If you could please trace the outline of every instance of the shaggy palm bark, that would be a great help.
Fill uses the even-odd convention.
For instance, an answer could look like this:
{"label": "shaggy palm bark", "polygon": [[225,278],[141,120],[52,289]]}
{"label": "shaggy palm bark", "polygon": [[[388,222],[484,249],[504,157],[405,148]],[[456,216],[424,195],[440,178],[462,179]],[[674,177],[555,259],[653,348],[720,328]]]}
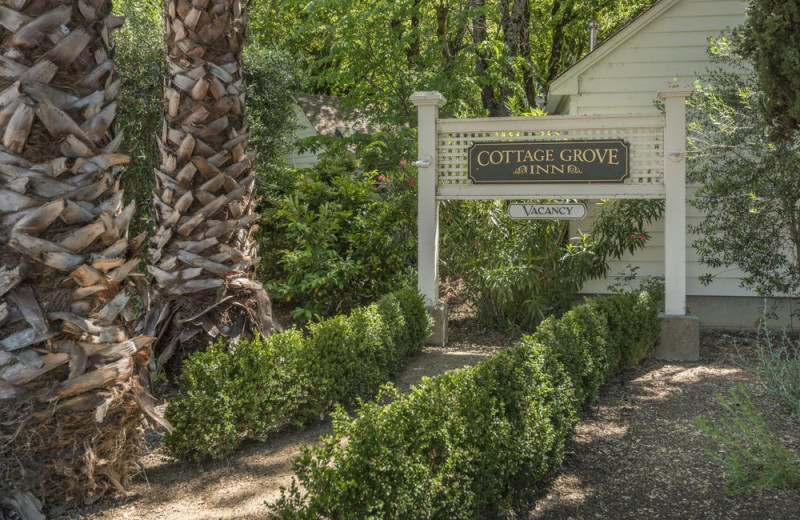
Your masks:
{"label": "shaggy palm bark", "polygon": [[158,363],[163,364],[176,352],[205,346],[219,335],[235,339],[254,330],[266,336],[272,327],[270,302],[262,286],[252,278],[257,257],[252,231],[259,216],[254,212],[253,188],[256,175],[251,172],[255,154],[246,150],[248,136],[245,115],[245,89],[242,79],[242,49],[245,26],[240,0],[172,0],[167,2],[166,39],[169,76],[165,92],[165,118],[161,140],[161,166],[156,172],[157,192],[154,196],[156,234],[152,241],[150,271],[156,280],[163,305],[154,307],[148,318],[148,330],[160,335]]}
{"label": "shaggy palm bark", "polygon": [[30,490],[50,504],[101,493],[110,488],[122,489],[133,471],[142,411],[136,402],[146,398],[134,376],[150,357],[151,337],[133,336],[128,325],[135,316],[133,290],[138,251],[146,238],[128,239],[128,224],[134,212],[134,203],[124,206],[118,180],[128,156],[118,153],[121,138],[112,132],[119,86],[109,48],[109,32],[123,22],[110,14],[109,0],[46,1],[42,0],[4,0],[0,6],[0,132],[3,141],[0,150],[0,507],[31,508]]}

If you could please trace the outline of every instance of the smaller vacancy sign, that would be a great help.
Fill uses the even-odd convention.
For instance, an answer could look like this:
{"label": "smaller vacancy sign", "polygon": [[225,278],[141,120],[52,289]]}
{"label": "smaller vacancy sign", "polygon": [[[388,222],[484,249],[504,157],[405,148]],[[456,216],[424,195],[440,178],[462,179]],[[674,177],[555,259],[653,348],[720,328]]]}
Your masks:
{"label": "smaller vacancy sign", "polygon": [[587,210],[585,205],[581,203],[563,204],[535,204],[513,203],[508,205],[508,213],[510,218],[515,219],[534,219],[557,220],[576,220],[583,219],[586,215]]}
{"label": "smaller vacancy sign", "polygon": [[629,176],[629,144],[621,139],[609,139],[607,140],[568,140],[481,142],[473,143],[468,151],[468,177],[476,184],[517,183],[621,183]]}

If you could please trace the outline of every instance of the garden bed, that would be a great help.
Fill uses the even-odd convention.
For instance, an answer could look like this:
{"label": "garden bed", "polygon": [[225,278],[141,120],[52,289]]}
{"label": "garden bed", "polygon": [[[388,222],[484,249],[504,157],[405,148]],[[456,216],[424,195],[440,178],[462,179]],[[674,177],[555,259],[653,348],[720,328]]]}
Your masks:
{"label": "garden bed", "polygon": [[[800,449],[800,429],[779,412],[780,404],[763,392],[751,374],[743,371],[731,361],[735,337],[715,334],[703,336],[702,361],[695,363],[646,362],[616,377],[603,387],[598,402],[585,411],[568,446],[567,460],[552,484],[541,495],[535,507],[521,516],[538,519],[595,518],[758,518],[785,519],[800,517],[800,491],[757,490],[726,496],[722,468],[704,453],[710,441],[690,424],[696,414],[712,419],[723,414],[713,397],[717,393],[726,394],[741,382],[751,391],[754,401],[765,410],[778,437],[795,449]],[[98,520],[118,520],[139,518],[200,519],[265,518],[265,502],[278,498],[280,486],[287,486],[292,478],[291,459],[299,453],[299,442],[310,443],[331,429],[326,422],[303,432],[285,433],[266,443],[250,443],[229,459],[200,465],[175,462],[163,456],[157,445],[145,460],[145,472],[131,489],[131,497],[72,512],[62,517]],[[477,329],[466,308],[460,307],[451,312],[451,342],[447,349],[428,348],[411,360],[397,382],[403,390],[421,377],[482,360],[513,342],[507,337]]]}

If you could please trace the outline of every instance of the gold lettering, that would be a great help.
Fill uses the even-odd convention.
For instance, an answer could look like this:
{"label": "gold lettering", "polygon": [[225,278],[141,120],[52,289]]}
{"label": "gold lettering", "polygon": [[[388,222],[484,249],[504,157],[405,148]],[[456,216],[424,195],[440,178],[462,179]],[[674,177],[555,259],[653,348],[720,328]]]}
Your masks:
{"label": "gold lettering", "polygon": [[556,174],[554,173],[564,174],[564,171],[565,165],[561,164],[563,165],[551,165],[551,167],[552,173]]}
{"label": "gold lettering", "polygon": [[610,149],[609,152],[609,159],[608,164],[611,165],[619,165],[618,150],[614,149]]}
{"label": "gold lettering", "polygon": [[610,151],[609,149],[595,149],[595,153],[599,162],[602,164],[607,162],[607,158]]}
{"label": "gold lettering", "polygon": [[[480,166],[487,166],[489,163],[489,152],[487,151],[483,151],[479,152],[476,158]],[[484,160],[481,159],[481,155],[482,156],[486,155],[486,159]]]}
{"label": "gold lettering", "polygon": [[571,162],[572,160],[572,154],[570,153],[572,150],[567,148],[560,151],[560,157],[562,161]]}

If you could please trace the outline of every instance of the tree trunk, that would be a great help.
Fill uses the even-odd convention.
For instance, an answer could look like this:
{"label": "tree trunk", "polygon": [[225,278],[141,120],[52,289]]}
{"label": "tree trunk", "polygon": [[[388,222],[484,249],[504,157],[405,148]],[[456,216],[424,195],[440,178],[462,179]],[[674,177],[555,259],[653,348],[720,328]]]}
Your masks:
{"label": "tree trunk", "polygon": [[[488,40],[487,16],[482,12],[478,15],[473,17],[471,30],[473,43],[479,46]],[[499,111],[496,96],[496,92],[493,86],[487,83],[481,86],[481,98],[483,107],[493,116]],[[489,67],[489,59],[485,52],[477,50],[475,60],[475,74],[476,78],[482,78],[486,77]],[[470,0],[469,9],[482,9],[485,5],[485,0]]]}
{"label": "tree trunk", "polygon": [[6,0],[0,8],[0,130],[3,136],[0,157],[0,496],[24,496],[27,488],[50,504],[104,493],[109,488],[121,490],[133,472],[142,414],[136,401],[148,401],[134,375],[147,362],[153,337],[131,336],[130,322],[135,318],[133,282],[146,289],[143,279],[134,272],[139,262],[137,254],[145,240],[144,235],[128,240],[128,224],[134,213],[134,203],[124,206],[118,181],[129,158],[117,152],[122,138],[112,133],[120,85],[110,53],[109,32],[123,23],[111,15],[109,0],[48,2],[41,0]]}
{"label": "tree trunk", "polygon": [[[501,0],[502,15],[501,24],[503,32],[503,40],[509,57],[513,59],[521,56],[528,57],[522,52],[529,48],[529,37],[530,11],[529,0],[514,0],[510,6],[508,0]],[[511,86],[503,86],[500,90],[500,97],[498,105],[492,116],[503,117],[509,115],[507,104],[514,94]],[[513,66],[507,66],[505,72],[506,80],[508,85],[516,83],[516,73]]]}
{"label": "tree trunk", "polygon": [[165,90],[163,133],[161,137],[161,164],[156,173],[157,192],[154,196],[156,234],[151,243],[149,269],[157,284],[161,305],[154,308],[148,317],[146,330],[160,335],[158,362],[163,365],[174,353],[203,348],[219,336],[235,339],[253,332],[268,336],[272,327],[270,300],[263,288],[253,277],[257,257],[253,232],[258,216],[254,211],[253,189],[256,176],[252,171],[255,153],[246,151],[248,136],[245,115],[245,89],[242,79],[242,50],[246,21],[240,0],[168,0],[166,8],[166,39],[169,76]]}

